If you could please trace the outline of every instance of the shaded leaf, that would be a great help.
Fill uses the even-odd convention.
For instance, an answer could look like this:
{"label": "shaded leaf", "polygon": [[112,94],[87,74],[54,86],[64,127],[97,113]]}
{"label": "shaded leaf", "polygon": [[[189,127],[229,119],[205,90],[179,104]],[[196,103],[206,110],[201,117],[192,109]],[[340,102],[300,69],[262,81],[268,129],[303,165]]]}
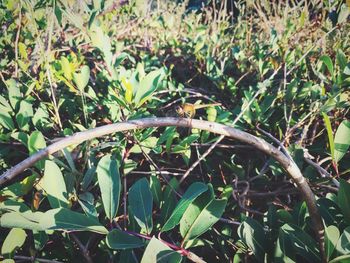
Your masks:
{"label": "shaded leaf", "polygon": [[202,193],[206,191],[208,188],[204,183],[196,182],[189,187],[178,203],[172,214],[165,224],[163,225],[162,230],[163,231],[168,231],[175,227],[180,221],[181,218],[184,213],[192,201]]}
{"label": "shaded leaf", "polygon": [[58,208],[56,209],[49,210],[42,215],[39,222],[40,226],[44,229],[59,230],[72,231],[70,230],[79,231],[89,231],[103,234],[107,234],[108,230],[98,222],[96,218],[89,217],[83,214],[76,212],[70,210],[65,208]]}
{"label": "shaded leaf", "polygon": [[129,234],[125,232],[118,229],[115,229],[108,233],[106,238],[106,242],[109,247],[113,249],[127,249],[136,248],[144,246],[144,242],[139,238],[135,236]]}
{"label": "shaded leaf", "polygon": [[140,227],[148,234],[150,234],[153,228],[152,210],[153,204],[153,198],[148,181],[144,177],[132,185],[129,191],[128,197],[130,210],[131,209],[135,219]]}
{"label": "shaded leaf", "polygon": [[242,240],[253,252],[253,253],[257,259],[263,259],[266,252],[266,247],[267,241],[263,227],[255,220],[251,218],[247,217],[244,222],[242,222],[238,229],[238,234],[239,236]]}

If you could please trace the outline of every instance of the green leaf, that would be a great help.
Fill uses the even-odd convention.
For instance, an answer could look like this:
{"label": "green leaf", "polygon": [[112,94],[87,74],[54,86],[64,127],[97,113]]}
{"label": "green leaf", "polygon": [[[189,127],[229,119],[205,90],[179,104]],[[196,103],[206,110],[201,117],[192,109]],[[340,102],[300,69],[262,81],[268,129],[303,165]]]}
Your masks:
{"label": "green leaf", "polygon": [[112,159],[112,155],[105,155],[98,163],[96,171],[100,189],[102,197],[102,201],[107,218],[111,221],[116,215],[118,211],[121,187],[119,168],[120,167],[119,163],[116,159]]}
{"label": "green leaf", "polygon": [[73,79],[78,88],[80,92],[83,92],[85,87],[86,87],[89,81],[90,74],[90,70],[88,66],[86,65],[84,65],[81,69],[80,73],[73,73]]}
{"label": "green leaf", "polygon": [[103,234],[107,234],[108,230],[98,222],[96,218],[89,217],[83,214],[76,212],[70,210],[65,208],[58,208],[49,210],[42,215],[40,219],[39,224],[45,229],[57,230],[74,231],[89,231],[98,233]]}
{"label": "green leaf", "polygon": [[11,105],[13,109],[17,110],[21,99],[22,99],[22,95],[21,94],[20,89],[17,82],[13,79],[10,79],[6,81],[8,88],[9,96],[9,100]]}
{"label": "green leaf", "polygon": [[336,250],[338,255],[349,255],[350,253],[350,226],[346,227],[340,237],[336,246]]}
{"label": "green leaf", "polygon": [[68,80],[72,80],[73,76],[74,67],[72,65],[66,57],[62,56],[61,57],[60,62],[62,70],[63,70],[64,77]]}
{"label": "green leaf", "polygon": [[333,135],[332,128],[329,117],[327,114],[323,113],[322,114],[326,128],[328,137],[329,145],[331,153],[332,159],[334,160],[335,153],[335,149]]}
{"label": "green leaf", "polygon": [[296,261],[292,259],[296,259],[296,254],[294,249],[294,245],[292,240],[290,236],[281,229],[279,229],[279,235],[277,240],[275,249],[274,254],[274,262],[279,263],[295,263]]}
{"label": "green leaf", "polygon": [[293,225],[286,224],[281,227],[280,231],[284,232],[286,234],[285,237],[291,240],[291,241],[288,246],[284,246],[287,251],[283,251],[284,253],[288,253],[288,250],[293,250],[298,254],[304,258],[311,262],[320,262],[320,254],[318,250],[318,247],[315,241],[304,231],[300,228],[294,225]]}
{"label": "green leaf", "polygon": [[34,115],[33,112],[32,104],[25,100],[22,100],[20,103],[20,107],[18,112],[16,116],[16,121],[20,129],[25,130],[29,130],[29,126],[28,124],[31,116],[32,117]]}
{"label": "green leaf", "polygon": [[178,181],[174,176],[170,181],[168,185],[166,186],[162,196],[163,196],[163,198],[161,204],[161,223],[165,223],[167,219],[168,219],[172,212],[175,208],[176,204],[177,201],[175,191],[179,188],[179,183]]}
{"label": "green leaf", "polygon": [[9,254],[13,253],[16,249],[21,247],[24,243],[26,239],[27,235],[23,229],[17,228],[12,228],[6,237],[1,248],[1,253],[2,255]]}
{"label": "green leaf", "polygon": [[88,217],[89,216],[97,218],[98,216],[95,205],[94,204],[94,196],[89,192],[84,192],[78,196],[78,201],[81,206]]}
{"label": "green leaf", "polygon": [[106,238],[106,242],[109,247],[113,249],[127,249],[136,248],[144,246],[144,242],[139,238],[135,236],[129,234],[125,232],[118,229],[115,229],[108,233],[108,234]]}
{"label": "green leaf", "polygon": [[338,48],[336,56],[337,62],[338,66],[339,64],[340,72],[343,72],[345,68],[347,65],[347,60],[346,56],[342,50]]}
{"label": "green leaf", "polygon": [[326,55],[324,55],[320,57],[320,59],[326,66],[331,76],[333,76],[334,72],[334,68],[333,63],[330,57]]}
{"label": "green leaf", "polygon": [[326,227],[325,232],[325,247],[327,259],[330,260],[334,250],[337,244],[340,234],[339,229],[335,226],[331,225],[331,226]]}
{"label": "green leaf", "polygon": [[346,120],[345,120],[343,121],[342,121],[337,130],[334,139],[334,143],[335,147],[334,152],[334,161],[338,163],[348,151],[350,144],[350,121]]}
{"label": "green leaf", "polygon": [[13,131],[15,129],[14,124],[14,123],[10,114],[4,111],[0,112],[0,125],[10,131]]}
{"label": "green leaf", "polygon": [[39,231],[33,230],[33,236],[35,249],[39,251],[43,249],[49,239],[48,235],[43,231]]}
{"label": "green leaf", "polygon": [[46,143],[44,137],[40,131],[34,131],[30,136],[28,142],[28,148],[30,155],[34,154],[36,152],[41,149],[45,148],[46,147]]}
{"label": "green leaf", "polygon": [[153,198],[154,201],[159,208],[161,203],[162,197],[161,185],[159,180],[157,176],[153,175],[151,176],[150,177],[150,187]]}
{"label": "green leaf", "polygon": [[350,184],[341,178],[339,179],[340,185],[338,193],[338,204],[343,213],[344,216],[348,223],[350,223]]}
{"label": "green leaf", "polygon": [[172,229],[179,223],[181,218],[188,207],[192,202],[197,197],[208,189],[207,185],[204,184],[199,182],[196,182],[191,185],[187,190],[178,203],[172,214],[162,228],[162,231],[168,231]]}
{"label": "green leaf", "polygon": [[45,164],[45,168],[44,175],[39,183],[39,184],[43,189],[47,195],[51,208],[68,207],[70,202],[67,200],[67,192],[65,182],[62,174],[60,169],[55,162],[46,159]]}
{"label": "green leaf", "polygon": [[266,247],[267,241],[263,227],[255,220],[251,218],[247,217],[244,222],[242,222],[238,229],[238,234],[239,236],[246,245],[250,248],[257,259],[260,260],[264,258],[266,251]]}
{"label": "green leaf", "polygon": [[202,195],[193,202],[187,209],[182,217],[180,221],[180,231],[184,243],[199,236],[204,233],[208,230],[219,220],[223,213],[228,199],[223,199],[219,200],[212,197],[210,193],[206,194]]}
{"label": "green leaf", "polygon": [[0,218],[0,225],[1,227],[10,228],[17,228],[35,230],[40,231],[44,230],[43,225],[42,227],[39,223],[40,218],[45,214],[41,212],[34,212],[27,210],[29,211],[23,212],[12,212],[3,214]]}
{"label": "green leaf", "polygon": [[146,178],[139,179],[130,189],[128,196],[129,206],[133,213],[134,217],[138,224],[145,233],[150,234],[152,230],[153,226],[152,214],[153,200],[152,193],[151,193],[149,184]]}
{"label": "green leaf", "polygon": [[153,93],[157,88],[158,84],[161,80],[163,77],[163,69],[159,69],[151,72],[148,74],[142,79],[141,80],[138,88],[135,95],[134,100],[136,107],[140,107],[143,104],[151,97]]}
{"label": "green leaf", "polygon": [[171,249],[162,242],[153,236],[151,240],[148,244],[141,260],[141,263],[157,262],[158,263],[180,263],[182,259],[181,255],[177,252]]}

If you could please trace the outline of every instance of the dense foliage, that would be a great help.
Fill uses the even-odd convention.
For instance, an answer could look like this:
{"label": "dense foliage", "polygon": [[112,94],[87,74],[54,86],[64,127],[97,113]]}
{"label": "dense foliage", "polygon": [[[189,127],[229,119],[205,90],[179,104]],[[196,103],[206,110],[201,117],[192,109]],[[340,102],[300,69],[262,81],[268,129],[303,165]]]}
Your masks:
{"label": "dense foliage", "polygon": [[[176,107],[186,102],[196,105],[216,104],[190,112],[197,118],[233,126],[265,139],[293,158],[313,190],[325,228],[325,248],[327,260],[333,262],[349,262],[350,254],[350,155],[349,87],[350,83],[350,1],[234,1],[184,1],[123,1],[101,0],[88,1],[56,0],[5,0],[0,3],[1,34],[0,39],[0,171],[4,172],[24,159],[63,137],[99,126],[147,117],[176,116]],[[0,258],[7,262],[24,260],[38,262],[165,262],[218,262],[320,262],[322,257],[307,208],[294,184],[278,163],[250,146],[200,130],[170,127],[135,130],[113,134],[68,147],[28,169],[15,181],[0,187]]]}

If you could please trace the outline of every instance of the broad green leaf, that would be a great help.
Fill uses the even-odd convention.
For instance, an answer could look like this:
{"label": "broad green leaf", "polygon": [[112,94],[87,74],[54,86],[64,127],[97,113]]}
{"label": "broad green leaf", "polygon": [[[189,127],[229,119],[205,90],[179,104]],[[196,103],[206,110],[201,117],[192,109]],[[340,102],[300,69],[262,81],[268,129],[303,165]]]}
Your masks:
{"label": "broad green leaf", "polygon": [[68,81],[72,80],[74,71],[74,68],[67,58],[63,56],[61,56],[61,62],[60,60],[61,67],[63,71],[64,76]]}
{"label": "broad green leaf", "polygon": [[67,192],[65,182],[62,174],[60,169],[55,162],[49,160],[45,160],[45,168],[44,175],[40,181],[39,185],[45,192],[48,197],[49,203],[52,208],[67,207],[69,206],[69,202],[67,199]]}
{"label": "broad green leaf", "polygon": [[295,225],[292,225],[286,224],[281,227],[281,231],[285,233],[287,237],[291,239],[292,248],[288,247],[285,248],[289,250],[291,249],[293,250],[304,258],[311,262],[320,262],[320,255],[317,244],[316,244],[315,240],[310,237],[307,233],[300,228]]}
{"label": "broad green leaf", "polygon": [[9,99],[11,105],[14,110],[17,110],[21,99],[22,99],[22,96],[20,91],[20,87],[19,87],[17,82],[13,79],[10,79],[6,81],[8,87]]}
{"label": "broad green leaf", "polygon": [[90,70],[88,66],[86,65],[84,65],[81,69],[80,73],[73,73],[73,79],[78,88],[80,92],[83,92],[85,87],[86,87],[89,81],[90,74]]}
{"label": "broad green leaf", "polygon": [[131,235],[126,232],[122,231],[118,229],[115,229],[108,233],[106,238],[106,242],[109,247],[113,249],[127,249],[136,248],[144,246],[144,242],[139,238],[135,236]]}
{"label": "broad green leaf", "polygon": [[153,236],[151,240],[148,244],[141,260],[141,263],[157,262],[158,263],[180,263],[182,259],[181,255],[177,252],[171,249],[161,241],[154,237]]}
{"label": "broad green leaf", "polygon": [[340,185],[338,193],[338,204],[343,213],[344,216],[348,223],[350,223],[350,184],[344,180],[342,179],[339,180],[340,184]]}
{"label": "broad green leaf", "polygon": [[340,224],[344,217],[342,212],[338,205],[337,206],[338,201],[334,201],[328,198],[319,198],[317,201],[318,208],[321,215],[325,223],[325,225],[336,225]]}
{"label": "broad green leaf", "polygon": [[29,137],[28,144],[28,148],[30,155],[31,155],[39,150],[44,148],[46,147],[46,143],[44,137],[40,131],[34,131]]}
{"label": "broad green leaf", "polygon": [[156,205],[160,208],[161,200],[162,200],[162,196],[161,185],[159,180],[157,176],[153,175],[151,176],[150,177],[150,188],[152,193],[153,199]]}
{"label": "broad green leaf", "polygon": [[208,192],[199,197],[192,203],[190,205],[185,212],[180,221],[180,231],[184,243],[199,236],[207,231],[219,220],[223,213],[228,199],[220,199],[222,200],[215,199],[210,195],[212,194]]}
{"label": "broad green leaf", "polygon": [[266,247],[267,241],[263,227],[255,220],[251,218],[247,217],[244,222],[242,222],[238,229],[238,234],[241,240],[250,248],[257,259],[259,260],[264,258],[266,251]]}
{"label": "broad green leaf", "polygon": [[141,178],[137,182],[133,184],[129,191],[128,197],[129,205],[130,209],[131,209],[135,219],[139,225],[145,233],[150,234],[153,228],[152,210],[153,204],[153,197],[150,188],[149,184],[146,178]]}
{"label": "broad green leaf", "polygon": [[13,253],[16,249],[21,247],[24,243],[26,239],[27,235],[23,229],[17,228],[12,228],[6,237],[1,248],[1,253],[2,255],[9,254]]}
{"label": "broad green leaf", "polygon": [[320,59],[326,66],[331,76],[333,76],[334,72],[334,68],[333,63],[330,57],[326,55],[324,55],[320,57]]}
{"label": "broad green leaf", "polygon": [[340,237],[336,246],[337,255],[349,255],[350,253],[350,226],[346,227]]}
{"label": "broad green leaf", "polygon": [[192,201],[202,193],[206,191],[209,188],[204,184],[199,182],[195,182],[189,187],[178,203],[172,214],[162,228],[162,232],[168,231],[172,229],[179,223],[181,218],[188,207]]}
{"label": "broad green leaf", "polygon": [[97,176],[102,197],[102,201],[107,218],[108,218],[111,222],[116,215],[118,210],[120,197],[121,187],[119,168],[120,167],[119,162],[110,155],[105,155],[107,156],[102,157],[97,166],[96,173],[97,171]]}
{"label": "broad green leaf", "polygon": [[136,105],[136,107],[140,107],[143,104],[152,96],[153,92],[157,89],[158,83],[162,80],[163,76],[163,69],[159,69],[151,72],[146,75],[143,79],[141,79],[140,83],[135,95],[134,101]]}
{"label": "broad green leaf", "polygon": [[326,227],[325,232],[325,247],[327,259],[330,260],[334,250],[337,244],[340,234],[339,229],[335,226],[331,225],[331,226]]}
{"label": "broad green leaf", "polygon": [[345,120],[343,121],[342,121],[337,130],[334,139],[334,143],[335,147],[334,152],[334,158],[335,162],[339,162],[347,152],[349,148],[350,144],[350,121],[346,120]]}
{"label": "broad green leaf", "polygon": [[32,117],[34,115],[33,112],[32,104],[25,100],[22,100],[20,103],[20,107],[18,112],[16,115],[16,121],[20,129],[27,131],[29,129],[29,125],[28,124],[31,116]]}
{"label": "broad green leaf", "polygon": [[45,229],[71,231],[89,231],[98,233],[103,234],[107,234],[108,230],[98,222],[96,218],[89,217],[83,214],[76,212],[70,210],[65,208],[58,208],[49,210],[42,215],[39,222],[41,226]]}
{"label": "broad green leaf", "polygon": [[329,145],[331,153],[332,158],[334,161],[335,151],[334,142],[332,128],[329,117],[326,113],[322,113],[322,114],[326,128],[328,137]]}
{"label": "broad green leaf", "polygon": [[35,230],[40,231],[44,230],[43,226],[39,224],[39,222],[40,218],[45,214],[41,212],[34,212],[27,210],[29,211],[23,212],[12,212],[3,214],[0,218],[0,225],[1,227],[10,228],[17,228]]}
{"label": "broad green leaf", "polygon": [[157,144],[158,138],[153,136],[151,136],[139,143],[141,144],[136,144],[128,151],[131,153],[140,153],[144,152],[147,154],[151,152],[151,150],[155,148]]}
{"label": "broad green leaf", "polygon": [[178,180],[174,177],[169,181],[169,182],[167,186],[166,186],[162,196],[163,198],[161,204],[161,222],[164,224],[171,214],[172,212],[175,208],[177,200],[176,197],[175,191],[177,191],[179,184]]}
{"label": "broad green leaf", "polygon": [[89,192],[85,192],[81,194],[80,193],[78,200],[79,203],[83,209],[86,215],[89,216],[97,218],[98,216],[95,205],[94,204],[94,196]]}
{"label": "broad green leaf", "polygon": [[290,236],[281,229],[279,229],[279,235],[277,240],[275,249],[274,254],[274,262],[279,263],[295,263],[296,254],[294,249],[294,245],[292,240]]}
{"label": "broad green leaf", "polygon": [[15,129],[14,124],[14,123],[10,114],[4,111],[0,112],[0,125],[10,131],[13,131]]}

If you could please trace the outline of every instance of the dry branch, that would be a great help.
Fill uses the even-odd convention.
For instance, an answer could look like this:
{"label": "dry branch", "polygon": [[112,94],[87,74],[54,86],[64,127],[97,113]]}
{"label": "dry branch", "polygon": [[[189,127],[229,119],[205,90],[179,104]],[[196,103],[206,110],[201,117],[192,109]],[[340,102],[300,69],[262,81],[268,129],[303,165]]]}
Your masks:
{"label": "dry branch", "polygon": [[0,187],[8,181],[13,179],[26,169],[32,166],[38,161],[64,148],[74,144],[78,144],[91,139],[117,132],[154,127],[160,127],[171,126],[193,128],[207,131],[229,137],[248,144],[254,147],[278,161],[294,181],[300,191],[302,196],[306,203],[316,231],[320,244],[320,249],[321,255],[324,255],[324,227],[316,205],[315,197],[305,178],[303,176],[300,170],[293,161],[288,159],[283,153],[273,146],[262,139],[245,132],[226,125],[196,119],[172,118],[147,118],[112,124],[77,133],[71,136],[62,139],[39,151],[10,169],[0,176]]}

